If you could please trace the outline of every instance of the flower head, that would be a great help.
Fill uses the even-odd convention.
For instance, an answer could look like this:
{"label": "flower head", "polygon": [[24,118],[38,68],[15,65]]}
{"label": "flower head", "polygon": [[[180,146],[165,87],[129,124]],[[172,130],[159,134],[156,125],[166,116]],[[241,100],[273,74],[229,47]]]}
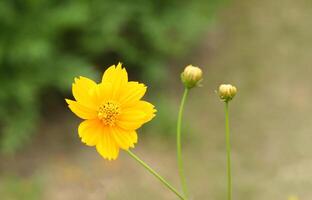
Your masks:
{"label": "flower head", "polygon": [[221,100],[227,102],[233,99],[237,92],[237,91],[236,87],[231,85],[232,84],[223,84],[219,86],[219,90],[218,93]]}
{"label": "flower head", "polygon": [[203,75],[202,71],[199,67],[191,66],[193,65],[188,65],[181,74],[181,79],[186,88],[190,89],[198,85],[202,79],[202,75]]}
{"label": "flower head", "polygon": [[100,155],[109,160],[115,160],[118,156],[120,148],[126,150],[133,146],[137,141],[137,135],[136,130],[154,117],[156,111],[153,105],[148,102],[140,99],[144,96],[146,90],[146,85],[136,82],[128,81],[127,71],[122,66],[120,62],[117,66],[113,65],[105,71],[101,82],[97,84],[93,81],[84,77],[75,78],[75,81],[72,86],[72,90],[75,100],[65,99],[71,111],[84,120],[78,127],[78,133],[82,141],[89,146],[95,146]]}

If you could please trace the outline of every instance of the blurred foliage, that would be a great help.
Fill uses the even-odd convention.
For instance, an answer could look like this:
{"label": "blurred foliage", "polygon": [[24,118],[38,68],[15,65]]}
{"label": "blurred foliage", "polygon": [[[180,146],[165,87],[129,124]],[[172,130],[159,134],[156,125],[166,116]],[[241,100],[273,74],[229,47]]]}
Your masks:
{"label": "blurred foliage", "polygon": [[157,109],[157,113],[155,118],[154,118],[152,123],[148,123],[143,126],[141,131],[139,131],[143,133],[146,131],[144,130],[149,130],[154,129],[153,133],[157,134],[159,136],[163,136],[173,138],[176,134],[177,110],[178,108],[175,102],[171,102],[164,96],[158,96],[157,98],[157,102],[153,103]]}
{"label": "blurred foliage", "polygon": [[41,190],[40,181],[37,180],[37,178],[33,177],[29,179],[23,178],[13,175],[7,175],[1,178],[3,179],[0,182],[0,189],[1,199],[6,200],[37,200],[41,199]]}
{"label": "blurred foliage", "polygon": [[204,31],[207,23],[212,17],[217,7],[221,1],[215,0],[196,0],[192,1],[164,0],[109,1],[101,0],[1,0],[0,5],[0,73],[1,83],[0,87],[1,149],[6,152],[13,152],[28,139],[36,126],[39,116],[40,96],[44,90],[53,89],[57,91],[64,91],[68,90],[73,77],[79,75],[94,77],[96,73],[96,68],[91,66],[105,66],[109,63],[115,63],[120,60],[126,63],[131,70],[145,76],[152,82],[166,79],[166,63],[167,59],[184,55]]}

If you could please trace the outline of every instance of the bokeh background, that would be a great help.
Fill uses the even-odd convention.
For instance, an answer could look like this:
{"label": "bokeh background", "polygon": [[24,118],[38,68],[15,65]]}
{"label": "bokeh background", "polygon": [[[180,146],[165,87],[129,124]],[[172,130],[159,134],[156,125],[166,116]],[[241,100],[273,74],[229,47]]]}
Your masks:
{"label": "bokeh background", "polygon": [[75,76],[83,75],[98,80],[107,67],[120,61],[127,67],[131,79],[146,83],[149,87],[147,99],[155,104],[158,110],[157,118],[139,130],[139,142],[134,151],[179,188],[175,155],[175,125],[178,106],[183,89],[179,79],[180,73],[187,64],[199,65],[204,71],[203,87],[192,90],[187,102],[184,127],[183,150],[188,180],[193,199],[224,200],[226,191],[223,105],[214,92],[220,83],[232,83],[238,87],[239,93],[231,105],[231,118],[233,157],[234,199],[249,200],[287,200],[289,196],[296,195],[302,200],[312,199],[312,166],[311,151],[312,110],[310,98],[312,94],[312,0],[261,0],[244,0],[230,1],[226,0],[162,1],[151,0],[145,1],[59,0],[1,0],[0,5],[0,95],[0,195],[2,200],[63,200],[176,199],[169,191],[122,151],[117,161],[109,162],[101,158],[94,149],[83,145],[76,134],[79,121],[67,108],[63,98],[71,96],[71,84]]}

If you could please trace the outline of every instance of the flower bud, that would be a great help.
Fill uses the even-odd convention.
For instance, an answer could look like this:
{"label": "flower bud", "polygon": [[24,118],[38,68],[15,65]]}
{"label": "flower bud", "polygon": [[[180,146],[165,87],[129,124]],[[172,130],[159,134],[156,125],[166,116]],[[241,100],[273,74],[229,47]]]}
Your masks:
{"label": "flower bud", "polygon": [[193,65],[188,65],[181,74],[181,79],[186,88],[190,89],[194,87],[199,85],[199,84],[202,79],[202,75],[203,75],[202,71],[199,67],[191,66]]}
{"label": "flower bud", "polygon": [[237,91],[236,87],[231,85],[232,84],[221,84],[219,88],[219,93],[218,91],[219,96],[222,101],[227,102],[233,99],[237,92]]}

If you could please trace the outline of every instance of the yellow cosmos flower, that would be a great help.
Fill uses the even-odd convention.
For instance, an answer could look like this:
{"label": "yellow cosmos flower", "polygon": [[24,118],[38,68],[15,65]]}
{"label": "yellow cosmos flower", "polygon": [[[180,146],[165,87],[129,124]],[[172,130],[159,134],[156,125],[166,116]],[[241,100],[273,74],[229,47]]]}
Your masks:
{"label": "yellow cosmos flower", "polygon": [[75,101],[67,99],[66,100],[71,111],[84,120],[78,127],[78,133],[82,141],[89,146],[95,146],[98,152],[106,159],[111,160],[115,160],[118,156],[120,148],[127,150],[131,147],[133,148],[135,143],[137,143],[137,135],[136,130],[154,117],[156,111],[153,105],[140,99],[144,96],[146,89],[146,85],[136,82],[128,81],[127,71],[122,66],[120,62],[117,66],[113,65],[105,71],[101,82],[98,84],[88,78],[82,77],[76,78],[72,86],[72,90]]}

